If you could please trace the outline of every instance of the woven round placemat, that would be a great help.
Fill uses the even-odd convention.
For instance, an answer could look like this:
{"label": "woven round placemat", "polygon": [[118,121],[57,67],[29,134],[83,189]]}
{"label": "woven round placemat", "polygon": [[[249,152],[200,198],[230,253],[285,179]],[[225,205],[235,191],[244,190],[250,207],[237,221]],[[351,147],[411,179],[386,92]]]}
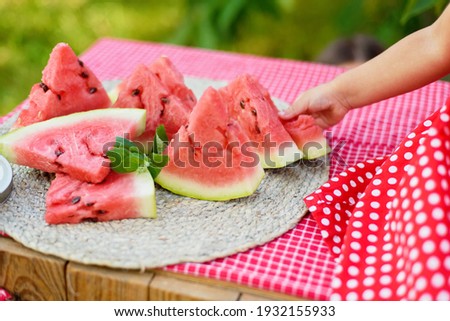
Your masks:
{"label": "woven round placemat", "polygon": [[[256,192],[249,197],[225,202],[214,202],[197,200],[173,194],[157,186],[156,194],[158,217],[154,219],[133,219],[100,223],[83,223],[75,225],[47,225],[44,220],[45,206],[45,196],[53,175],[21,166],[13,165],[13,190],[8,200],[0,205],[0,229],[22,244],[37,251],[77,262],[120,268],[146,269],[184,262],[203,262],[244,251],[272,240],[294,227],[307,212],[302,198],[324,183],[328,178],[328,168],[323,160],[313,162],[298,162],[286,168],[266,170],[266,175]],[[186,83],[193,89],[197,96],[209,85],[222,86],[223,82],[192,78],[187,78]],[[0,127],[0,134],[6,132],[14,121],[15,116]]]}

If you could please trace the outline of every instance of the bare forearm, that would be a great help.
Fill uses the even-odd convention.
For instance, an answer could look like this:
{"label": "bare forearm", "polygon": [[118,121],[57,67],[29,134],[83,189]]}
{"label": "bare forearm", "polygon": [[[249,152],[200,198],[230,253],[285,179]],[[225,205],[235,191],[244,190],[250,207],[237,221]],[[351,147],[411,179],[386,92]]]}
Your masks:
{"label": "bare forearm", "polygon": [[280,114],[281,119],[290,119],[302,114],[311,115],[315,120],[316,124],[323,128],[327,128],[340,122],[351,108],[357,108],[414,90],[439,79],[450,72],[450,4],[434,24],[415,33],[403,39],[375,58],[363,64],[340,75],[330,82],[325,83],[301,93],[291,106]]}
{"label": "bare forearm", "polygon": [[445,42],[449,33],[443,24],[436,24],[421,30],[403,39],[377,57],[368,62],[337,77],[330,85],[345,96],[348,104],[352,108],[357,108],[419,88],[444,76],[450,72],[449,44]]}

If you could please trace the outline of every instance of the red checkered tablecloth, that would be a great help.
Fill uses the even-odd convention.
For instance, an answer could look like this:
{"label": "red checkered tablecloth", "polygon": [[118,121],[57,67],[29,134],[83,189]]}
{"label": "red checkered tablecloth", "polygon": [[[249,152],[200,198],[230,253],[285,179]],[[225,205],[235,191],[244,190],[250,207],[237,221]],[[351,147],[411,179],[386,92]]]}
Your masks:
{"label": "red checkered tablecloth", "polygon": [[[138,63],[148,63],[161,55],[167,55],[184,75],[222,80],[230,80],[242,73],[249,73],[257,77],[269,90],[273,96],[291,103],[301,91],[334,78],[342,69],[323,65],[290,60],[269,58],[144,42],[114,39],[101,39],[88,49],[81,57],[101,80],[122,79],[130,73]],[[329,300],[330,286],[336,264],[321,236],[320,231],[314,219],[307,215],[295,228],[269,243],[235,255],[205,263],[190,263],[168,266],[164,270],[227,281],[258,288],[311,299]],[[445,103],[445,99],[450,96],[450,83],[436,82],[419,90],[357,110],[351,111],[342,122],[327,133],[334,150],[330,157],[331,163],[331,176],[359,161],[391,153],[401,140],[406,135],[422,120]],[[0,124],[12,115],[0,118]]]}

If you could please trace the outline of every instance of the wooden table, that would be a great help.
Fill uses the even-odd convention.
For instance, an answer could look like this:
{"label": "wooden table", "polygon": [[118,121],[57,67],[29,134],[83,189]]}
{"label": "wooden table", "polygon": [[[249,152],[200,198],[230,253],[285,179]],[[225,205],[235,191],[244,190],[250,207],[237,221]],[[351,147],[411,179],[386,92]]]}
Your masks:
{"label": "wooden table", "polygon": [[80,264],[49,255],[45,255],[27,248],[9,238],[0,237],[0,285],[16,295],[22,300],[77,300],[84,301],[88,300],[139,301],[151,300],[155,301],[176,300],[200,300],[229,301],[238,300],[242,301],[251,300],[296,300],[300,298],[273,292],[265,291],[227,282],[169,272],[158,269],[145,271],[123,270]]}

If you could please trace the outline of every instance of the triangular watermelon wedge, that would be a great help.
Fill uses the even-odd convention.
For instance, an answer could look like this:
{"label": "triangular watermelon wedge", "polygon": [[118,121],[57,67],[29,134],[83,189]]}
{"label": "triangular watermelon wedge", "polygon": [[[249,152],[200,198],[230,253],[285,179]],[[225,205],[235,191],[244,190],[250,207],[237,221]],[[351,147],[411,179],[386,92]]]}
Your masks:
{"label": "triangular watermelon wedge", "polygon": [[48,224],[77,223],[89,221],[94,222],[101,222],[113,220],[135,218],[156,218],[155,190],[152,178],[148,170],[144,169],[133,173],[121,174],[111,172],[102,183],[92,184],[74,179],[67,175],[58,173],[52,182],[46,197],[46,208],[45,219]]}
{"label": "triangular watermelon wedge", "polygon": [[162,170],[155,180],[159,185],[177,194],[199,199],[221,201],[248,196],[255,192],[264,176],[264,171],[259,161],[259,157],[253,145],[249,142],[246,134],[238,123],[229,117],[226,101],[220,92],[210,87],[203,94],[190,116],[189,125],[181,127],[166,149],[169,156],[169,163]]}
{"label": "triangular watermelon wedge", "polygon": [[58,43],[54,48],[51,53],[47,64],[43,71],[42,78],[42,82],[33,86],[30,93],[29,100],[29,107],[21,112],[13,128],[17,128],[56,117],[70,114],[76,112],[80,112],[95,109],[107,108],[111,105],[111,101],[101,83],[94,73],[79,59],[68,44],[62,43]]}
{"label": "triangular watermelon wedge", "polygon": [[227,101],[230,117],[236,120],[242,127],[247,135],[249,140],[258,144],[258,151],[263,168],[274,168],[283,167],[302,158],[302,153],[282,124],[278,116],[277,108],[273,102],[268,91],[260,84],[256,78],[247,74],[243,74],[232,81],[226,86],[220,89],[220,91]]}
{"label": "triangular watermelon wedge", "polygon": [[152,148],[148,145],[152,142],[157,126],[164,125],[168,138],[171,139],[179,129],[183,125],[187,123],[189,116],[196,103],[196,98],[192,91],[185,86],[182,74],[178,71],[170,60],[166,57],[161,57],[149,65],[140,64],[136,67],[130,76],[123,81],[119,86],[118,100],[112,106],[120,108],[141,108],[147,110],[147,120],[146,129],[143,135],[137,139],[137,140],[146,152]]}
{"label": "triangular watermelon wedge", "polygon": [[310,160],[318,158],[328,154],[331,150],[324,135],[322,128],[315,124],[314,118],[309,115],[299,115],[295,118],[287,120],[281,120],[285,128],[297,145],[298,148],[303,151],[304,158]]}
{"label": "triangular watermelon wedge", "polygon": [[0,153],[12,163],[26,166],[52,173],[65,173],[76,179],[93,183],[101,183],[110,172],[110,161],[105,155],[107,150],[113,146],[117,136],[133,139],[142,134],[145,128],[146,112],[141,109],[127,109],[109,108],[77,113],[65,116],[58,117],[16,129],[0,137]]}
{"label": "triangular watermelon wedge", "polygon": [[190,112],[196,104],[197,100],[192,90],[186,86],[183,74],[178,70],[174,64],[169,58],[165,56],[161,56],[150,64],[149,68],[161,82],[161,83],[167,87],[171,94],[179,98]]}

